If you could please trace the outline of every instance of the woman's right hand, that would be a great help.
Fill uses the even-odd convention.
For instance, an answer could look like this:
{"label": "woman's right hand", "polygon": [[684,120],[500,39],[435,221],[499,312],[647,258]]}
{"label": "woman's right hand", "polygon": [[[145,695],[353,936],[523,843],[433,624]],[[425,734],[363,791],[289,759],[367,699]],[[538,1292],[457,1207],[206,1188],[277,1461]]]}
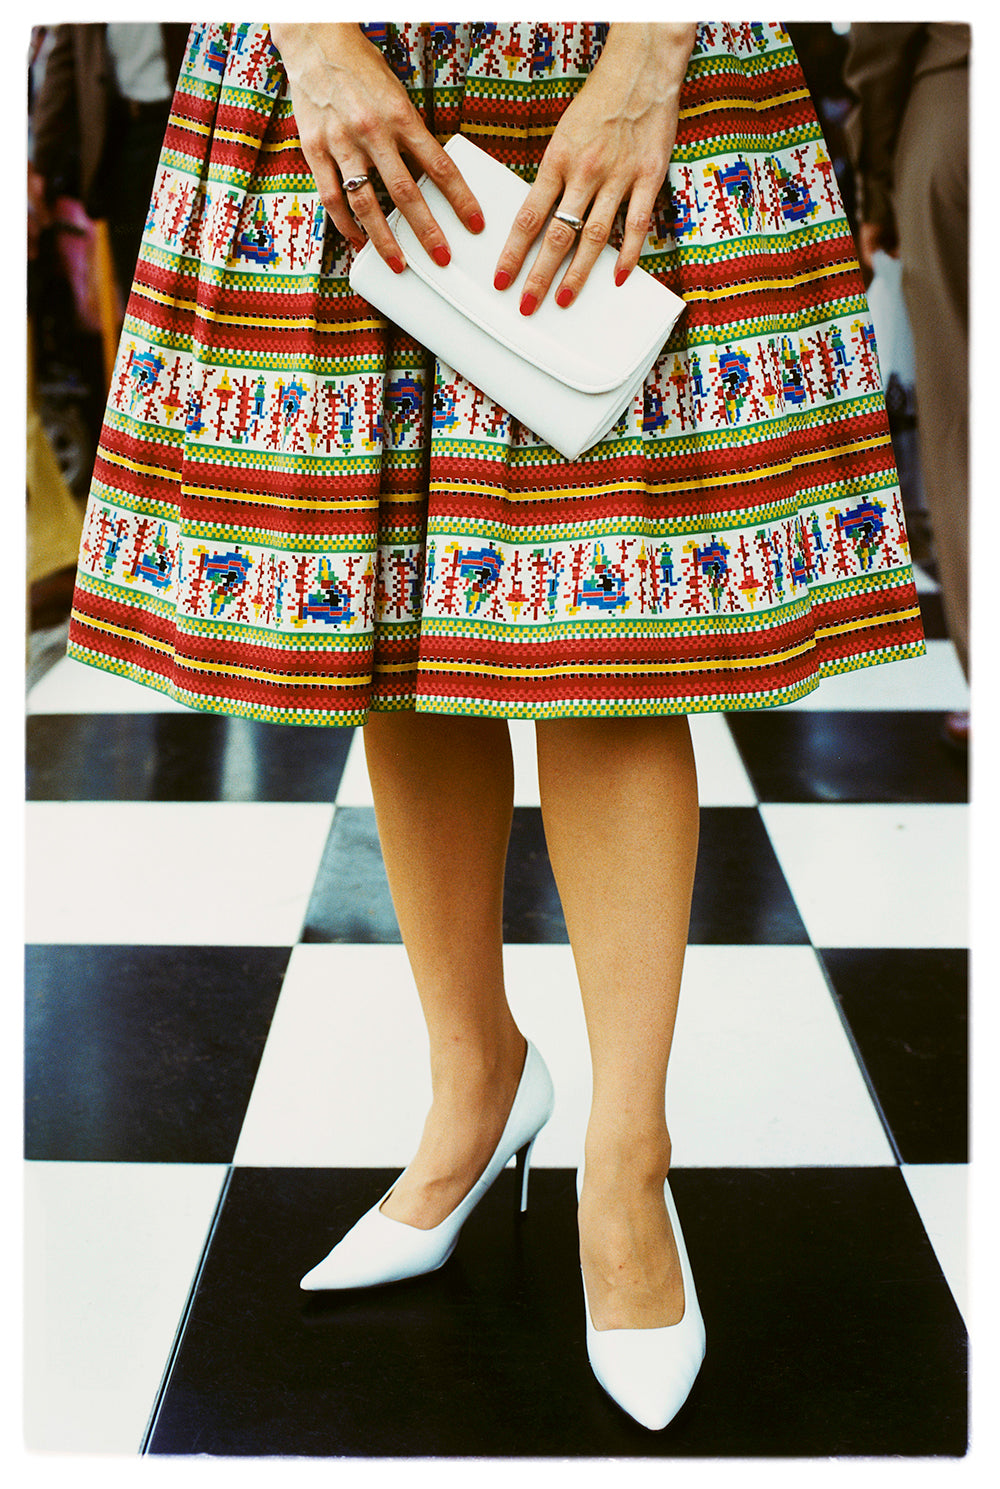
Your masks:
{"label": "woman's right hand", "polygon": [[406,92],[377,49],[354,23],[273,23],[269,29],[288,76],[290,95],[303,153],[315,179],[320,197],[338,230],[358,248],[364,245],[359,222],[378,253],[396,273],[402,272],[406,261],[381,209],[371,182],[347,194],[342,182],[377,171],[392,200],[409,223],[425,250],[443,267],[451,258],[445,235],[431,213],[404,159],[404,154],[435,182],[470,232],[481,232],[484,225],[482,210],[454,163],[425,125]]}

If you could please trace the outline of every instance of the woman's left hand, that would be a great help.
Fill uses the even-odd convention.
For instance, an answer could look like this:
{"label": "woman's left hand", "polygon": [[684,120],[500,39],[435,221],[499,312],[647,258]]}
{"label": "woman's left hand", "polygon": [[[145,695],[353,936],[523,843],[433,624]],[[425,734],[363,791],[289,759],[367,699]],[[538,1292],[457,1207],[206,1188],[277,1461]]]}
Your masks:
{"label": "woman's left hand", "polygon": [[497,264],[494,284],[504,290],[516,277],[553,207],[585,222],[580,231],[554,218],[546,228],[533,264],[522,288],[521,312],[528,315],[540,304],[575,243],[575,250],[556,291],[556,304],[566,307],[576,298],[610,235],[619,206],[628,199],[624,236],[615,267],[615,282],[621,285],[635,266],[649,230],[655,201],[669,166],[676,135],[680,91],[697,30],[694,24],[612,24],[602,54],[583,87],[564,112],[543,155],[535,181],[518,214]]}

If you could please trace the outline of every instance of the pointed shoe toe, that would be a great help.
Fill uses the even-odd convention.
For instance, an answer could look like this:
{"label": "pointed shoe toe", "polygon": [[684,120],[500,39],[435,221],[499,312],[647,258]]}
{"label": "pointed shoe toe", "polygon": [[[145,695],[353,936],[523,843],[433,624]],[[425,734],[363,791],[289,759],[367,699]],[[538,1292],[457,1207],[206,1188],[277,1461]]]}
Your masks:
{"label": "pointed shoe toe", "polygon": [[314,1291],[362,1288],[423,1275],[439,1268],[449,1257],[457,1241],[458,1231],[448,1227],[447,1222],[431,1230],[423,1230],[394,1220],[381,1213],[381,1206],[389,1191],[355,1225],[321,1262],[301,1279],[300,1288],[305,1291]]}
{"label": "pointed shoe toe", "polygon": [[651,1430],[661,1430],[671,1422],[686,1401],[705,1356],[705,1331],[685,1246],[669,1187],[665,1185],[665,1198],[680,1261],[685,1301],[684,1313],[677,1324],[659,1328],[597,1330],[593,1325],[584,1282],[588,1356],[596,1378],[607,1394],[638,1423]]}
{"label": "pointed shoe toe", "polygon": [[300,1280],[301,1290],[312,1291],[371,1287],[431,1273],[447,1262],[458,1240],[463,1223],[512,1157],[517,1156],[520,1179],[519,1195],[520,1211],[525,1211],[531,1154],[537,1136],[551,1114],[554,1096],[550,1074],[536,1048],[529,1042],[518,1088],[501,1138],[485,1170],[465,1198],[437,1227],[421,1229],[385,1216],[380,1209],[391,1189],[364,1215],[322,1261]]}

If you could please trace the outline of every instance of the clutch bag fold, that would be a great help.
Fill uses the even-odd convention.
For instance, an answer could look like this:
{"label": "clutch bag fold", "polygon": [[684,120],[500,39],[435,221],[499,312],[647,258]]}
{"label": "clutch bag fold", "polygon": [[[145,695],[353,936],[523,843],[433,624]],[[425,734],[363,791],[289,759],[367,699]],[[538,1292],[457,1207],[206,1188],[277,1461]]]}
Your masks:
{"label": "clutch bag fold", "polygon": [[482,207],[487,226],[479,235],[468,233],[439,189],[424,175],[418,185],[445,234],[452,254],[450,264],[442,269],[426,252],[397,208],[387,220],[406,256],[407,270],[395,275],[369,242],[355,257],[349,276],[352,289],[570,461],[600,442],[637,394],[685,306],[683,300],[638,267],[620,287],[614,284],[615,249],[605,246],[577,298],[565,309],[556,306],[551,290],[531,317],[519,314],[521,287],[528,274],[534,249],[514,282],[502,293],[493,287],[493,274],[512,222],[530,188],[519,176],[459,134],[445,146]]}

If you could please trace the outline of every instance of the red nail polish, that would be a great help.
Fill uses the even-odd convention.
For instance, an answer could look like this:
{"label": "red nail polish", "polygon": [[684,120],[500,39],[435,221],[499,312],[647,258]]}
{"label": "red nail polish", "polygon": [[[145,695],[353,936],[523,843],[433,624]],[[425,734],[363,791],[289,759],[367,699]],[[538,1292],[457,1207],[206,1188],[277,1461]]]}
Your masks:
{"label": "red nail polish", "polygon": [[482,213],[478,211],[471,215],[468,221],[468,226],[471,231],[475,233],[481,233],[485,226],[485,221]]}
{"label": "red nail polish", "polygon": [[436,247],[432,250],[432,256],[434,260],[439,266],[444,267],[450,263],[451,257],[450,252],[446,245],[441,244]]}
{"label": "red nail polish", "polygon": [[615,284],[618,288],[624,283],[629,276],[629,271],[624,269],[619,269],[615,275]]}
{"label": "red nail polish", "polygon": [[531,315],[534,311],[538,303],[536,295],[527,293],[522,296],[519,308],[522,315],[527,316]]}
{"label": "red nail polish", "polygon": [[395,274],[402,274],[404,270],[404,265],[400,258],[391,255],[387,260],[389,266]]}
{"label": "red nail polish", "polygon": [[499,291],[505,290],[509,286],[512,281],[511,276],[506,270],[500,269],[496,273],[494,279],[494,287]]}
{"label": "red nail polish", "polygon": [[556,303],[562,308],[566,308],[572,301],[574,297],[573,292],[570,288],[565,286],[560,288],[556,295]]}

